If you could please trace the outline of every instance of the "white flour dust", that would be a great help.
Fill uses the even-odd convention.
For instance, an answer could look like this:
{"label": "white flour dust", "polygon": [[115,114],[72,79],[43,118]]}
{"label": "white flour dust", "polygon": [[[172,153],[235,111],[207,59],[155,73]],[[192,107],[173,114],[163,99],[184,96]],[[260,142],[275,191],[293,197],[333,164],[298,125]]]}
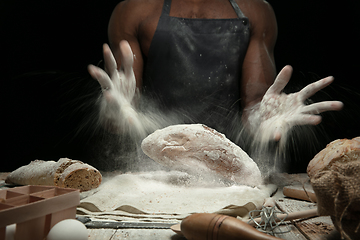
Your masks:
{"label": "white flour dust", "polygon": [[275,190],[275,186],[273,185],[255,187],[241,186],[226,186],[218,183],[209,185],[191,175],[182,172],[174,171],[165,172],[163,171],[157,171],[153,172],[146,172],[119,174],[104,175],[104,183],[95,191],[85,193],[82,197],[81,203],[91,203],[98,207],[101,211],[113,211],[113,215],[125,209],[125,206],[130,206],[132,210],[136,209],[139,214],[134,215],[127,211],[127,217],[140,218],[156,217],[160,214],[167,215],[167,218],[179,218],[195,212],[215,212],[230,205],[242,206],[250,202],[254,203],[258,208],[262,205],[265,198],[269,197]]}
{"label": "white flour dust", "polygon": [[[114,102],[110,105],[101,94],[98,100],[98,121],[97,125],[111,133],[106,135],[102,140],[102,148],[98,158],[106,170],[139,171],[164,170],[164,167],[155,162],[144,154],[141,149],[141,143],[143,139],[156,130],[172,125],[183,123],[179,113],[164,113],[156,107],[152,100],[148,99],[144,96],[140,97],[136,94],[132,104],[120,96],[115,94]],[[112,163],[106,163],[107,161]]]}
{"label": "white flour dust", "polygon": [[[302,102],[297,102],[288,97],[294,95],[279,94],[276,99],[272,96],[266,100],[266,104],[259,103],[252,108],[249,120],[250,124],[247,128],[243,128],[239,116],[231,134],[241,136],[236,139],[227,135],[234,142],[242,147],[241,142],[245,145],[244,149],[257,164],[264,175],[268,175],[275,171],[279,171],[283,170],[281,165],[286,159],[286,146],[291,132],[300,120],[296,118],[300,116],[296,105],[303,104]],[[99,124],[106,125],[119,133],[121,139],[125,135],[129,141],[122,139],[121,140],[123,146],[130,142],[135,145],[128,151],[117,152],[123,156],[127,153],[127,158],[132,164],[129,170],[139,169],[144,170],[148,167],[152,170],[157,167],[165,169],[158,164],[155,164],[144,155],[140,147],[141,141],[147,136],[156,130],[172,125],[183,123],[184,118],[179,112],[174,112],[165,114],[150,100],[143,96],[139,97],[138,93],[134,93],[134,98],[130,101],[120,96],[130,95],[126,93],[113,94],[114,98],[112,104],[108,104],[104,97],[101,97],[99,103],[100,111]]]}
{"label": "white flour dust", "polygon": [[[115,129],[120,130],[119,142],[108,143],[105,147],[105,151],[110,150],[111,145],[119,144],[119,148],[116,154],[120,156],[111,156],[118,159],[119,165],[126,165],[126,171],[164,170],[165,168],[161,165],[148,158],[142,151],[140,146],[143,139],[154,131],[168,126],[182,123],[182,118],[178,113],[164,114],[149,101],[143,98],[141,103],[139,99],[139,111],[134,106],[127,104],[121,108],[117,107],[110,107],[105,105],[102,98],[100,101],[100,123],[104,124],[104,119],[112,122],[107,124],[115,124]],[[274,171],[274,158],[279,156],[272,154],[274,145],[269,144],[267,140],[271,139],[270,132],[266,136],[257,130],[255,138],[245,137],[246,141],[251,142],[248,154],[254,159],[262,173],[266,175]],[[240,123],[233,130],[235,136],[237,132],[244,133]],[[211,177],[203,175],[205,181],[214,182]],[[285,142],[285,133],[282,138]],[[260,136],[262,141],[258,141]]]}
{"label": "white flour dust", "polygon": [[144,97],[135,97],[132,103],[123,99],[120,94],[115,94],[114,104],[108,104],[103,96],[99,98],[99,124],[113,129],[120,134],[129,134],[132,139],[141,140],[151,133],[158,129],[174,124],[181,123],[180,118],[176,113],[163,113],[153,104],[151,100]]}
{"label": "white flour dust", "polygon": [[279,140],[279,144],[280,148],[284,148],[286,143],[289,131],[295,124],[289,121],[288,122],[289,118],[297,117],[296,110],[288,112],[289,109],[296,109],[296,107],[292,101],[288,101],[289,99],[286,94],[280,94],[277,99],[271,98],[264,104],[261,102],[254,106],[251,111],[250,118],[250,127],[251,131],[254,136],[254,141],[259,142],[256,144],[264,145],[273,140]]}

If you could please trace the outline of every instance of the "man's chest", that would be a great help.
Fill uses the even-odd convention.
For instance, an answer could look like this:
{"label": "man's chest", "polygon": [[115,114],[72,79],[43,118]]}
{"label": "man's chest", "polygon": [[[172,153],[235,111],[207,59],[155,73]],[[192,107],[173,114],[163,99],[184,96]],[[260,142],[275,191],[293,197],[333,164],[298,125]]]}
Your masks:
{"label": "man's chest", "polygon": [[[172,0],[170,6],[169,17],[177,18],[196,19],[225,19],[238,18],[236,13],[229,0]],[[141,22],[138,31],[139,40],[143,54],[147,57],[149,50],[150,46],[159,22],[160,16],[165,13],[162,12],[164,1],[159,1],[156,7],[156,10],[148,14]]]}

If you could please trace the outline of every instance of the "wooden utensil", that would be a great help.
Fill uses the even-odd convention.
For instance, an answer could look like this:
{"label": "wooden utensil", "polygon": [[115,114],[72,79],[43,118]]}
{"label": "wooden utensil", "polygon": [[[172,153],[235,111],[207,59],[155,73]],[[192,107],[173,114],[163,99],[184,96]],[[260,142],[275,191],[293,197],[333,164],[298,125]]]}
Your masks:
{"label": "wooden utensil", "polygon": [[173,226],[171,229],[176,232],[180,233],[184,236],[189,240],[238,240],[242,239],[255,240],[276,240],[281,239],[264,233],[257,230],[248,224],[236,218],[224,215],[215,214],[207,213],[196,213],[198,214],[193,214],[187,217],[182,221],[180,226]]}
{"label": "wooden utensil", "polygon": [[[311,209],[302,211],[294,212],[286,214],[279,214],[276,219],[273,220],[278,221],[280,221],[284,219],[286,220],[284,221],[290,221],[294,220],[307,218],[314,217],[318,216],[317,208],[313,208],[315,209]],[[254,220],[249,223],[249,225],[254,226],[256,226],[256,223],[254,222],[261,223],[262,219],[261,217],[253,219]]]}
{"label": "wooden utensil", "polygon": [[311,186],[308,186],[304,187],[301,185],[295,185],[291,186],[285,186],[283,189],[283,193],[285,196],[297,199],[313,202],[317,202],[317,199],[315,194]]}

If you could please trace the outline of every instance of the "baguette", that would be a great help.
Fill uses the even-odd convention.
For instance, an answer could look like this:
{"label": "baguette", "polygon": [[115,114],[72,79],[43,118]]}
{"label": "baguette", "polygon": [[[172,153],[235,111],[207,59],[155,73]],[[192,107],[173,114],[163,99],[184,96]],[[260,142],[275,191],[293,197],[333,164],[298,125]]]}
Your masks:
{"label": "baguette", "polygon": [[5,180],[5,183],[19,185],[44,185],[78,189],[82,191],[87,191],[91,189],[96,188],[101,184],[102,179],[102,175],[96,168],[77,160],[73,160],[66,158],[60,158],[57,162],[51,161],[36,160],[31,162],[27,165],[21,167],[10,173]]}
{"label": "baguette", "polygon": [[219,176],[224,179],[232,181],[238,184],[242,184],[252,186],[257,186],[262,184],[262,180],[260,171],[256,163],[240,147],[233,143],[222,134],[213,129],[201,124],[181,124],[179,125],[173,125],[156,131],[143,140],[141,145],[143,152],[155,161],[162,165],[174,170],[181,170],[202,175]]}

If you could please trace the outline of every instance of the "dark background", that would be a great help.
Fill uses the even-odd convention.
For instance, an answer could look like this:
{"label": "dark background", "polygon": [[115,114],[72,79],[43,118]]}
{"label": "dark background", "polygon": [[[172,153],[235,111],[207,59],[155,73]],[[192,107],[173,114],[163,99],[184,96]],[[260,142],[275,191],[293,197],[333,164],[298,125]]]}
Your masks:
{"label": "dark background", "polygon": [[[88,76],[86,68],[89,63],[101,65],[102,55],[102,44],[107,42],[107,25],[111,12],[118,2],[114,0],[102,1],[98,0],[82,1],[24,1],[0,1],[1,57],[1,91],[3,140],[2,147],[2,162],[0,171],[10,171],[35,159],[56,160],[63,156],[88,162],[94,149],[93,130],[87,126],[95,119],[92,113],[93,105],[99,90],[97,83]],[[324,114],[324,121],[319,127],[322,131],[316,132],[318,138],[317,143],[308,141],[306,146],[298,149],[296,143],[290,147],[298,150],[289,150],[294,155],[298,156],[299,150],[303,155],[293,171],[304,172],[307,163],[317,150],[321,150],[328,141],[340,138],[351,138],[360,135],[359,126],[359,95],[358,70],[360,66],[358,1],[323,1],[297,0],[287,1],[283,0],[269,1],[277,16],[279,32],[275,55],[278,71],[287,64],[294,66],[294,76],[288,89],[297,89],[320,78],[330,75],[335,76],[335,82],[313,99],[343,100],[346,104],[343,112]],[[314,145],[316,149],[308,149],[308,145]]]}

